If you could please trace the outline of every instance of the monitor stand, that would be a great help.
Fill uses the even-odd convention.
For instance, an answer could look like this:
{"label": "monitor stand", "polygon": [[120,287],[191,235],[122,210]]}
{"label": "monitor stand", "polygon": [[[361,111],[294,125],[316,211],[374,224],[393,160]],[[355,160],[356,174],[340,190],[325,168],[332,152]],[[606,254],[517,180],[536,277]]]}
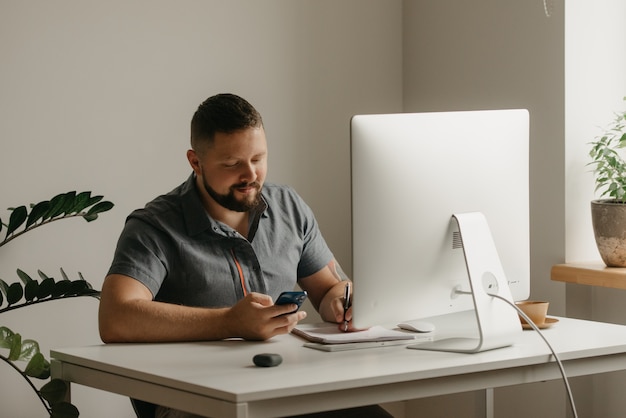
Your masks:
{"label": "monitor stand", "polygon": [[522,331],[521,324],[516,310],[503,301],[489,295],[496,294],[506,299],[512,303],[512,296],[487,222],[483,214],[479,212],[472,212],[452,215],[458,225],[460,240],[463,249],[469,280],[471,292],[463,291],[457,289],[453,291],[457,294],[471,295],[473,299],[474,309],[478,332],[478,337],[448,338],[408,346],[415,349],[469,353],[473,353],[510,346]]}

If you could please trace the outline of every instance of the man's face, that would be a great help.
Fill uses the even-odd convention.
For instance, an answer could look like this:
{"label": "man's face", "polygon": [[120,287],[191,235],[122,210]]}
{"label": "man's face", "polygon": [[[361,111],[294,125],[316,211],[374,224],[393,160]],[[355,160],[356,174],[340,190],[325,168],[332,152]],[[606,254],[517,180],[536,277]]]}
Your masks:
{"label": "man's face", "polygon": [[231,211],[244,212],[256,207],[260,200],[260,193],[267,173],[267,145],[264,130],[260,128],[250,128],[232,133],[216,133],[212,147],[208,147],[200,153],[195,153],[197,164],[190,158],[190,162],[203,186],[210,198],[223,207]]}

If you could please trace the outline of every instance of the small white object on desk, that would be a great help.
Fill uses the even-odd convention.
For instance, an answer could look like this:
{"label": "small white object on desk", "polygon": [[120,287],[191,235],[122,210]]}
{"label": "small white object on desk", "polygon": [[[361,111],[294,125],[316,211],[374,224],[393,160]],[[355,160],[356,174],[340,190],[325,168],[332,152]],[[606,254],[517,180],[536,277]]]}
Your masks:
{"label": "small white object on desk", "polygon": [[409,321],[398,324],[399,328],[409,331],[421,333],[427,333],[431,332],[435,330],[435,326],[431,323],[426,321],[417,320],[413,321]]}

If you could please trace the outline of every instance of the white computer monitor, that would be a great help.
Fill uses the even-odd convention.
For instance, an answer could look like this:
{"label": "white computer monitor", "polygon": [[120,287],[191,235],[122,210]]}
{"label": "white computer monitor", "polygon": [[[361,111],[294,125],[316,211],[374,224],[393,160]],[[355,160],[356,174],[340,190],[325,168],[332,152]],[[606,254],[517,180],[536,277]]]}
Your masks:
{"label": "white computer monitor", "polygon": [[[452,324],[479,339],[452,351],[473,352],[509,345],[521,327],[515,310],[500,300],[496,300],[488,293],[498,293],[510,300],[528,299],[530,287],[529,219],[529,117],[526,109],[366,115],[355,115],[351,121],[352,230],[353,237],[354,326],[363,328],[378,324],[386,325],[422,319],[433,321],[441,333]],[[462,245],[458,245],[459,229],[457,218],[469,215],[464,239]],[[471,283],[468,273],[468,242],[473,265],[478,268]],[[472,214],[480,215],[478,230],[476,234]],[[492,342],[488,341],[492,333],[497,334]]]}

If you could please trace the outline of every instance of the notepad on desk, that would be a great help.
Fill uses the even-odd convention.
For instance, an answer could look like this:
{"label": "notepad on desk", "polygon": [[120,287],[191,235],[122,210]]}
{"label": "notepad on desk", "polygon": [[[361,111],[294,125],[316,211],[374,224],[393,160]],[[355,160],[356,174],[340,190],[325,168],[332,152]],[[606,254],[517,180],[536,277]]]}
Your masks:
{"label": "notepad on desk", "polygon": [[305,346],[311,348],[319,349],[325,351],[341,351],[355,349],[378,347],[403,344],[419,341],[430,341],[433,337],[429,334],[410,334],[402,331],[389,329],[379,326],[374,326],[364,331],[344,332],[340,331],[337,324],[329,323],[324,323],[320,324],[299,324],[292,332],[310,342],[305,344]]}

